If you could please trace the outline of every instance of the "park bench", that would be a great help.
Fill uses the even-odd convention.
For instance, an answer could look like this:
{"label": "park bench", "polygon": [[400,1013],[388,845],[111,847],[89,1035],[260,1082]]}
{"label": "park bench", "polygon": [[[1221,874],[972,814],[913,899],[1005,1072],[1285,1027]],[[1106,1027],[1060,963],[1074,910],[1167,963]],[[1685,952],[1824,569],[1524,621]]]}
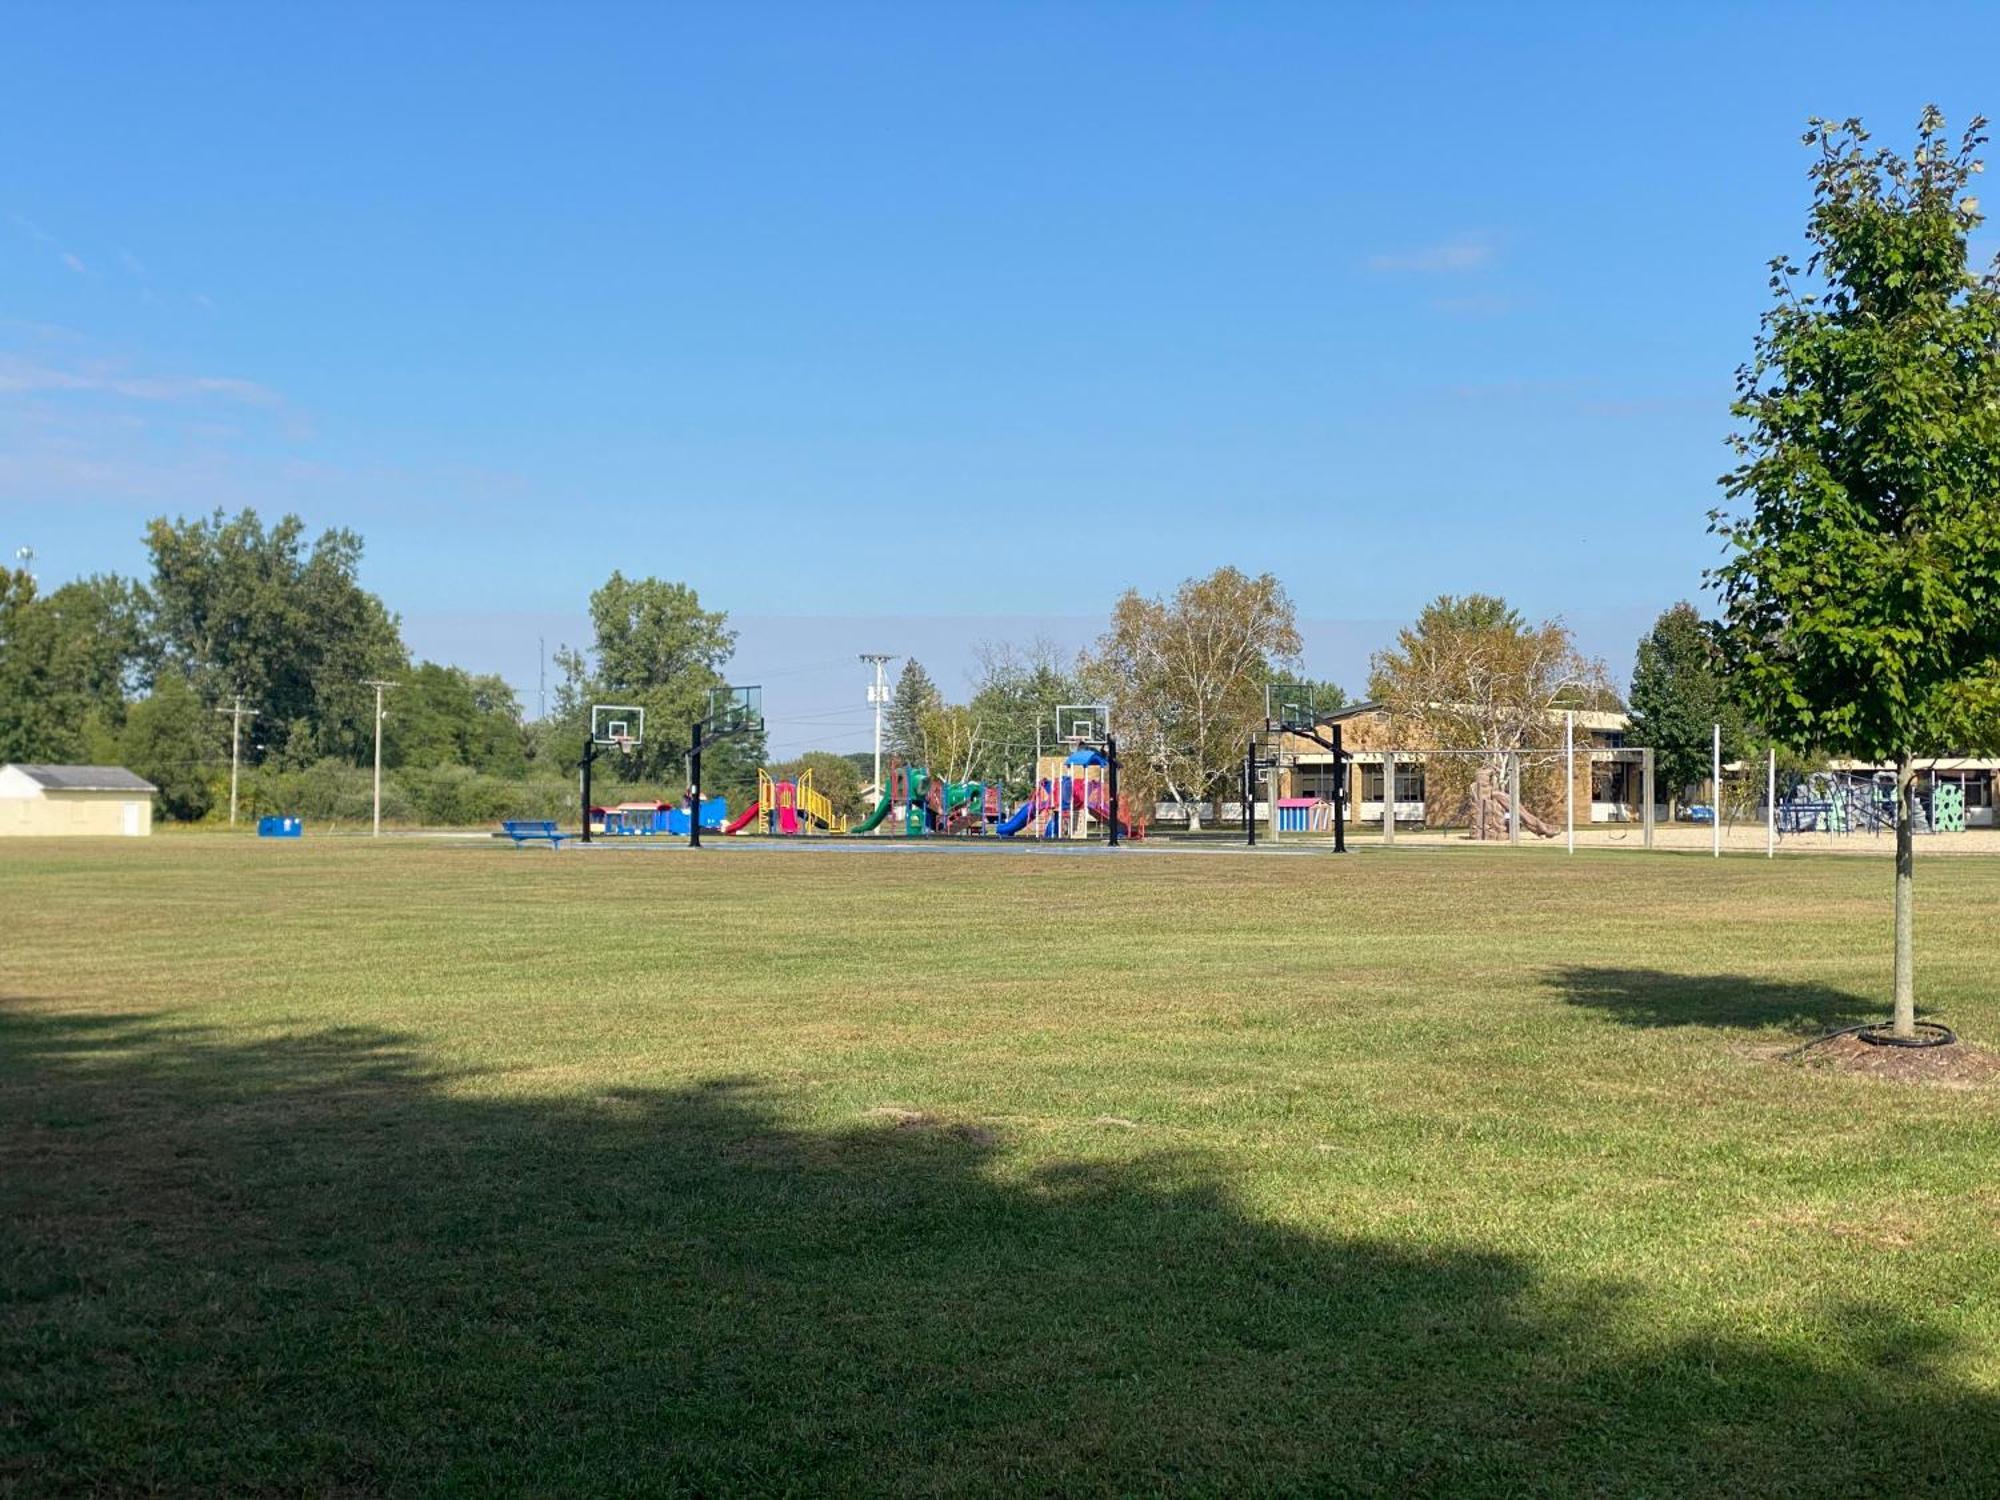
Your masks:
{"label": "park bench", "polygon": [[564,838],[573,836],[563,834],[554,821],[538,820],[507,820],[502,823],[503,832],[514,841],[515,846],[519,847],[527,841],[540,840],[549,842],[552,847],[559,848]]}

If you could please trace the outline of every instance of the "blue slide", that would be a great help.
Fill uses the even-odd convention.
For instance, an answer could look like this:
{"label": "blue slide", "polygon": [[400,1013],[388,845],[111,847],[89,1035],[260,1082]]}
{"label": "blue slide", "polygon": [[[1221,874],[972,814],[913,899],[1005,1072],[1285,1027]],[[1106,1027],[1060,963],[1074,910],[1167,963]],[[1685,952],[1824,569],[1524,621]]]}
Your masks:
{"label": "blue slide", "polygon": [[1003,837],[1014,837],[1026,824],[1033,812],[1033,803],[1031,799],[1017,807],[1011,815],[997,826],[996,833]]}

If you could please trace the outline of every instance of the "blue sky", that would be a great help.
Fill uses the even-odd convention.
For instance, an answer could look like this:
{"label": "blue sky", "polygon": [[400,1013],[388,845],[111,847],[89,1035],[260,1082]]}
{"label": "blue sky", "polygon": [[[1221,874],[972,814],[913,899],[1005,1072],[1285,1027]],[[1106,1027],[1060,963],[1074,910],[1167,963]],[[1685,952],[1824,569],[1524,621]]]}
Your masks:
{"label": "blue sky", "polygon": [[1435,593],[1483,589],[1567,620],[1621,675],[1651,614],[1699,588],[1731,382],[1766,300],[1764,262],[1800,240],[1806,115],[1859,115],[1900,143],[1927,99],[1958,120],[1995,104],[1996,13],[1975,7],[1384,5],[99,6],[66,2],[10,8],[0,126],[12,149],[0,193],[0,547],[34,546],[44,579],[142,567],[146,517],[246,505],[363,533],[366,581],[400,613],[414,648],[508,675],[534,704],[537,640],[578,640],[584,598],[611,568],[685,578],[744,625],[737,676],[762,679],[779,748],[859,743],[867,722],[854,650],[918,653],[953,687],[980,638],[1037,633],[1079,645],[1124,586],[1157,591],[1224,561],[1281,575],[1308,625],[1308,665],[1358,688],[1370,649]]}

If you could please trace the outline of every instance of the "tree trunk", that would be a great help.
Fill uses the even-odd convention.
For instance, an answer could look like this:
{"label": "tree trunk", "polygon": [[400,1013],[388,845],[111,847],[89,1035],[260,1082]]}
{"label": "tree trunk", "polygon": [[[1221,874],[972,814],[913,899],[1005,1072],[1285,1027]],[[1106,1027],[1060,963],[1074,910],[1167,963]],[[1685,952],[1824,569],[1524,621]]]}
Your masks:
{"label": "tree trunk", "polygon": [[1899,757],[1896,766],[1896,833],[1894,911],[1894,961],[1892,1034],[1898,1037],[1914,1036],[1913,895],[1913,820],[1914,770],[1908,756]]}

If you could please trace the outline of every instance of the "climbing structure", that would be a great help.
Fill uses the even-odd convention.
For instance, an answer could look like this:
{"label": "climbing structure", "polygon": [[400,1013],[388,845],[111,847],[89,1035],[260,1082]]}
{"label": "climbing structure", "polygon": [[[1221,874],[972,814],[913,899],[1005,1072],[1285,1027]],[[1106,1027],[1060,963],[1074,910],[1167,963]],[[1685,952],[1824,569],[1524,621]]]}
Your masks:
{"label": "climbing structure", "polygon": [[[1489,762],[1479,766],[1455,816],[1449,822],[1466,826],[1472,840],[1501,841],[1510,838],[1508,796],[1501,784],[1498,768]],[[1559,830],[1554,825],[1523,806],[1520,811],[1521,828],[1540,837],[1553,838]]]}
{"label": "climbing structure", "polygon": [[[1112,818],[1108,783],[1109,763],[1101,751],[1082,747],[1065,755],[1043,756],[1038,764],[1033,796],[996,827],[1001,836],[1022,835],[1046,839],[1089,839]],[[1121,794],[1116,812],[1121,833],[1129,837],[1143,837],[1143,822],[1134,824],[1126,799]]]}
{"label": "climbing structure", "polygon": [[814,787],[810,767],[800,773],[795,780],[774,779],[767,770],[759,768],[757,799],[723,830],[729,833],[755,832],[792,836],[821,832],[839,833],[847,830],[846,818],[836,812],[830,799]]}

